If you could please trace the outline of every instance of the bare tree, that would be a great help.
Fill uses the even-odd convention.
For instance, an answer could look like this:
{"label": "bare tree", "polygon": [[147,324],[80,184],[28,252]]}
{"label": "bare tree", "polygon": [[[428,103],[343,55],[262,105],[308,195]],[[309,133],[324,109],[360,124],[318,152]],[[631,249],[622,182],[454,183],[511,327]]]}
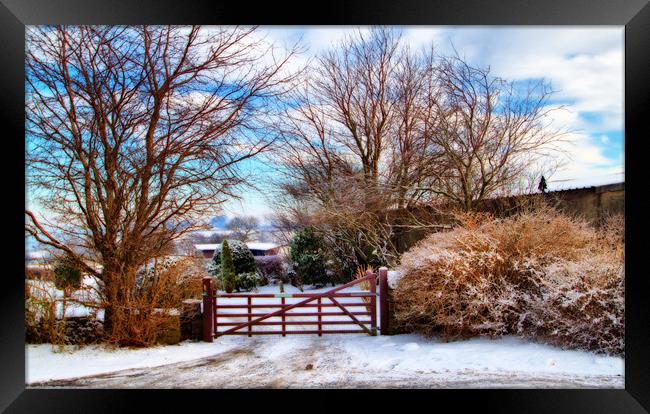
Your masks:
{"label": "bare tree", "polygon": [[284,138],[281,159],[286,167],[285,172],[304,181],[311,191],[323,201],[331,196],[333,174],[360,175],[365,185],[378,187],[380,179],[380,161],[390,132],[393,102],[391,86],[399,49],[399,35],[393,30],[380,28],[372,30],[368,35],[358,32],[344,40],[337,48],[318,58],[310,76],[294,92],[291,100],[294,104],[286,113],[279,131]]}
{"label": "bare tree", "polygon": [[188,239],[194,244],[215,244],[223,242],[223,240],[227,238],[225,233],[218,233],[206,234],[199,232],[188,235]]}
{"label": "bare tree", "polygon": [[232,231],[232,237],[236,239],[244,242],[248,242],[252,240],[254,235],[258,232],[259,228],[259,221],[256,217],[252,216],[238,216],[233,218],[229,221],[227,225],[228,229]]}
{"label": "bare tree", "polygon": [[430,193],[425,187],[431,178],[440,174],[442,151],[433,136],[436,132],[429,128],[437,114],[435,110],[440,94],[437,79],[437,71],[433,49],[419,53],[413,53],[407,48],[398,61],[394,84],[395,113],[391,130],[391,138],[387,144],[389,151],[385,158],[386,166],[384,190],[394,198],[395,209],[409,209],[420,203],[431,201]]}
{"label": "bare tree", "polygon": [[378,184],[380,172],[380,162],[386,139],[390,133],[393,102],[391,89],[399,54],[400,36],[397,31],[384,28],[372,29],[369,35],[358,32],[341,43],[338,49],[331,50],[324,56],[319,59],[314,83],[315,89],[312,93],[320,96],[325,113],[333,123],[332,131],[334,140],[341,148],[353,154],[362,171],[365,182],[373,185]]}
{"label": "bare tree", "polygon": [[430,191],[456,202],[468,211],[473,209],[477,202],[502,190],[510,188],[529,172],[542,158],[559,149],[556,145],[563,132],[550,127],[550,113],[559,108],[548,103],[552,92],[549,86],[543,81],[521,85],[490,75],[489,69],[474,67],[458,56],[440,59],[437,70],[440,87],[440,96],[436,103],[435,114],[427,119],[433,140],[444,155],[441,159],[440,174],[435,176]]}
{"label": "bare tree", "polygon": [[91,257],[102,265],[100,272],[85,264],[85,270],[103,281],[108,321],[131,300],[136,271],[143,263],[164,251],[173,240],[196,228],[197,219],[211,212],[228,198],[235,197],[237,188],[245,183],[237,165],[265,150],[270,142],[265,132],[264,121],[275,107],[273,101],[281,95],[293,78],[284,68],[293,51],[277,56],[274,47],[259,40],[254,28],[148,27],[58,26],[54,27],[35,27],[27,29],[26,92],[27,175],[30,193],[51,213],[49,221],[27,210],[26,231],[41,242],[69,253],[83,265]]}
{"label": "bare tree", "polygon": [[403,45],[399,31],[388,28],[374,28],[367,34],[357,32],[319,58],[301,86],[293,91],[290,106],[278,127],[283,143],[273,155],[283,175],[278,198],[284,224],[291,215],[296,223],[319,227],[326,238],[337,250],[336,257],[349,257],[351,262],[394,263],[398,255],[391,240],[396,226],[419,226],[424,223],[401,220],[399,224],[388,219],[389,210],[409,208],[429,194],[425,178],[433,174],[439,152],[435,150],[426,119],[434,111],[435,85],[432,51],[416,54]]}
{"label": "bare tree", "polygon": [[[424,83],[431,72],[418,72],[414,69],[426,64],[425,59],[417,59],[402,47],[400,32],[386,28],[374,28],[368,33],[356,32],[327,53],[319,57],[302,84],[292,92],[292,104],[277,127],[282,144],[273,155],[275,162],[281,166],[282,180],[279,184],[279,221],[283,228],[291,228],[291,220],[301,226],[317,226],[334,251],[334,257],[349,263],[393,263],[398,254],[391,240],[393,228],[386,215],[389,209],[406,204],[422,184],[412,177],[418,166],[415,159],[426,155],[426,143],[422,141],[424,126],[419,108],[412,108],[424,99],[423,88],[415,90],[416,98],[407,94],[413,90],[399,82]],[[419,167],[433,165],[418,158]]]}
{"label": "bare tree", "polygon": [[459,57],[438,57],[432,49],[412,51],[404,43],[396,29],[374,27],[368,35],[358,32],[318,58],[301,85],[292,92],[291,106],[277,127],[282,144],[273,155],[283,175],[278,190],[283,227],[290,228],[292,219],[297,226],[316,226],[340,248],[337,257],[355,256],[358,263],[365,264],[379,256],[384,263],[395,263],[400,258],[392,239],[398,229],[428,229],[449,227],[448,214],[440,210],[446,203],[470,211],[482,199],[511,190],[554,146],[561,134],[549,127],[549,114],[554,108],[548,102],[551,91],[543,81],[525,88],[490,75],[489,70],[474,67]]}

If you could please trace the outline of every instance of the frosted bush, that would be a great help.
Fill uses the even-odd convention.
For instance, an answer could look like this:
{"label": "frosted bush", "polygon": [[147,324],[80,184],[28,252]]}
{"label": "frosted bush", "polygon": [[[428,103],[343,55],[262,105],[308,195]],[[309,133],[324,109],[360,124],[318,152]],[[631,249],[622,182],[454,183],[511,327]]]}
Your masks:
{"label": "frosted bush", "polygon": [[539,338],[551,343],[613,354],[624,354],[624,265],[611,260],[611,255],[604,254],[587,257],[575,262],[564,261],[547,266],[545,274],[543,294],[534,298],[530,305],[530,329],[521,333]]}
{"label": "frosted bush", "polygon": [[[234,240],[228,239],[227,242],[230,247],[236,274],[254,272],[256,271],[256,264],[254,256],[246,244],[238,240]],[[220,275],[221,261],[221,244],[215,250],[210,268],[211,274],[217,277]]]}
{"label": "frosted bush", "polygon": [[287,275],[287,266],[286,259],[280,255],[273,255],[269,256],[259,256],[255,258],[258,271],[267,281],[280,280],[285,283],[289,282]]}
{"label": "frosted bush", "polygon": [[461,219],[461,226],[449,232],[433,234],[403,255],[399,272],[402,276],[395,286],[395,320],[400,331],[415,331],[448,339],[481,335],[492,336],[511,334],[535,338],[569,348],[580,348],[612,354],[623,354],[624,314],[624,259],[623,220],[613,217],[598,231],[577,220],[548,209],[504,219],[473,215]]}
{"label": "frosted bush", "polygon": [[244,273],[236,274],[236,287],[237,291],[249,291],[255,289],[258,285],[262,285],[266,283],[266,280],[256,272],[248,272]]}

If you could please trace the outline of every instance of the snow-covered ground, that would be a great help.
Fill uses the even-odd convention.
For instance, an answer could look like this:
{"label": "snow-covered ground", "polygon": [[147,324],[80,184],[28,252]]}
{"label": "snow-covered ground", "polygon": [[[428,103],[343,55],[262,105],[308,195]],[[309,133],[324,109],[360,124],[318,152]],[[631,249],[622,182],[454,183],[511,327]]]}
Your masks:
{"label": "snow-covered ground", "polygon": [[498,387],[623,388],[624,360],[620,358],[596,355],[588,352],[563,350],[510,337],[494,340],[482,339],[445,343],[418,335],[372,336],[356,335],[297,335],[285,338],[274,336],[257,337],[229,336],[217,338],[214,343],[191,343],[137,350],[115,350],[94,346],[57,352],[49,345],[26,345],[27,384],[31,386],[52,386],[117,388],[142,387],[146,388],[207,387],[221,388],[246,387],[420,387],[433,388]]}
{"label": "snow-covered ground", "polygon": [[26,345],[26,383],[93,375],[129,369],[153,367],[212,356],[231,350],[237,344],[218,344],[203,342],[192,342],[186,341],[178,345],[162,346],[140,349],[112,348],[100,345],[92,345],[80,347],[72,346],[66,346],[63,351],[49,344]]}
{"label": "snow-covered ground", "polygon": [[[475,388],[486,387],[578,388],[589,387],[624,388],[624,359],[579,351],[570,351],[509,337],[496,340],[480,339],[446,343],[417,335],[371,336],[364,334],[330,334],[320,337],[315,335],[263,336],[223,336],[210,343],[183,342],[179,345],[163,346],[144,349],[112,349],[100,346],[68,347],[61,353],[50,345],[26,345],[26,380],[29,386],[50,386],[116,388],[161,388],[303,387],[343,387],[348,388],[371,387]],[[217,302],[223,304],[246,303],[242,298],[219,298]],[[257,293],[279,293],[279,286],[264,286]],[[281,298],[255,299],[262,303],[279,303]],[[339,302],[360,303],[361,298],[341,298]],[[291,320],[316,320],[315,316],[291,317]],[[285,286],[285,294],[298,293],[294,286]],[[348,320],[346,315],[323,317],[332,320]],[[352,325],[335,325],[332,329],[359,328]],[[278,308],[257,308],[256,312],[267,313]],[[293,329],[315,329],[308,325],[289,327]],[[286,303],[296,303],[300,298],[285,298]],[[366,306],[354,306],[353,311],[366,311]],[[219,321],[244,321],[240,318],[224,318]],[[315,312],[317,308],[302,308],[300,312]],[[326,288],[305,290],[310,293],[332,289]],[[273,325],[254,329],[280,329]],[[328,307],[325,312],[340,311],[335,307]],[[355,292],[360,289],[356,286],[344,292]],[[223,312],[241,312],[237,309],[224,309]]]}

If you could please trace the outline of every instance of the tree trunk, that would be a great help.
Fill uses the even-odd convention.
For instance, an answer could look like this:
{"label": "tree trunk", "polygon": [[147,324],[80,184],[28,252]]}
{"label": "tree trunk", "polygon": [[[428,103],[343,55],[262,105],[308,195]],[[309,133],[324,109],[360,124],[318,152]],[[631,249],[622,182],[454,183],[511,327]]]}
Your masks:
{"label": "tree trunk", "polygon": [[[128,308],[129,304],[129,298],[135,285],[135,280],[136,272],[126,269],[137,268],[133,266],[126,266],[122,265],[114,266],[107,264],[102,271],[104,303],[104,328],[106,335],[110,337],[114,332],[115,325],[119,317],[118,313],[118,309]],[[113,260],[106,260],[109,264]]]}
{"label": "tree trunk", "polygon": [[104,307],[104,331],[107,336],[110,336],[113,330],[113,328],[114,312],[113,307],[108,304]]}

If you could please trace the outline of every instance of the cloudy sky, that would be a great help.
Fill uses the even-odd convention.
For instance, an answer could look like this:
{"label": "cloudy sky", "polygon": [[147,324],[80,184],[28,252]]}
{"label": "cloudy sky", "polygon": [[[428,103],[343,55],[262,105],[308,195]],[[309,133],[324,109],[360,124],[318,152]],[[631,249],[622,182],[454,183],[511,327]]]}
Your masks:
{"label": "cloudy sky", "polygon": [[[544,78],[556,90],[552,103],[565,105],[567,109],[555,113],[554,121],[560,126],[571,131],[564,146],[567,153],[564,166],[549,179],[549,190],[610,183],[623,180],[624,136],[623,106],[624,98],[624,32],[622,26],[574,27],[449,27],[445,26],[415,27],[402,27],[404,37],[413,48],[421,48],[433,43],[440,54],[450,54],[454,49],[475,65],[489,66],[493,74],[515,82]],[[307,49],[297,63],[333,46],[355,27],[285,27],[261,28],[267,38],[280,44],[291,45],[300,40]],[[241,202],[232,203],[228,208],[227,214],[245,214],[264,215],[271,212],[264,195],[266,192],[262,184],[261,191],[248,191]],[[263,176],[271,171],[261,163],[253,162],[249,167],[259,177],[256,181],[264,183]]]}
{"label": "cloudy sky", "polygon": [[[565,105],[567,109],[555,113],[554,120],[558,127],[571,131],[564,146],[567,156],[564,167],[548,177],[550,190],[618,182],[623,180],[624,136],[623,132],[624,52],[624,28],[615,26],[537,27],[408,26],[402,27],[404,39],[415,49],[433,44],[440,55],[452,54],[454,49],[474,65],[489,66],[493,75],[513,81],[537,80],[544,77],[556,92],[551,103]],[[306,63],[309,59],[335,45],[345,36],[358,29],[367,31],[369,27],[329,26],[305,27],[275,26],[260,28],[260,35],[279,45],[291,46],[300,41],[306,51],[292,62],[297,67]],[[268,177],[273,170],[261,160],[246,162],[246,169],[258,184],[259,190],[245,190],[242,200],[229,203],[224,213],[228,215],[250,214],[262,217],[272,212],[270,204],[266,198]]]}

